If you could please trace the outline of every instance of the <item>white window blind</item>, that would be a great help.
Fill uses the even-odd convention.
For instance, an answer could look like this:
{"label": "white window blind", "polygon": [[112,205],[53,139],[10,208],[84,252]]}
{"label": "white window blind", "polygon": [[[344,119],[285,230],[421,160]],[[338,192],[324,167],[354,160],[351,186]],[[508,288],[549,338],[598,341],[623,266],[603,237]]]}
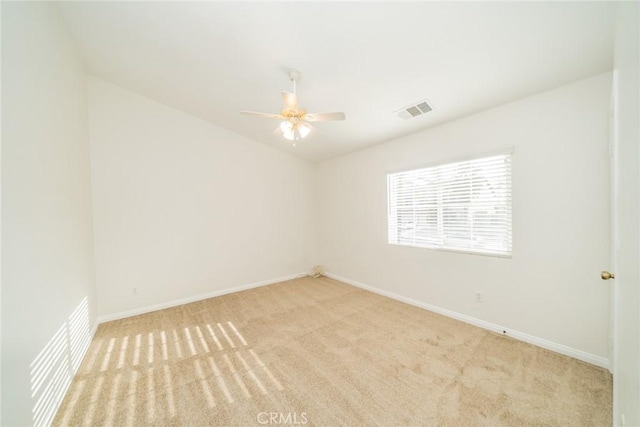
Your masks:
{"label": "white window blind", "polygon": [[504,256],[510,256],[512,249],[511,167],[511,154],[507,153],[397,173],[388,175],[388,236],[390,244],[435,248]]}

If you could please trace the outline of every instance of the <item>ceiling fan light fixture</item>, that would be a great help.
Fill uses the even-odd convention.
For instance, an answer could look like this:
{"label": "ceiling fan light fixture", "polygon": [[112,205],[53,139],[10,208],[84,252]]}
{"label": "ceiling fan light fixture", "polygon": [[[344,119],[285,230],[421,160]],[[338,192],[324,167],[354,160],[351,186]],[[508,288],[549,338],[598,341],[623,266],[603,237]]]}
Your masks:
{"label": "ceiling fan light fixture", "polygon": [[284,134],[289,133],[291,133],[293,129],[293,126],[291,122],[287,120],[288,121],[283,121],[280,125],[280,129]]}
{"label": "ceiling fan light fixture", "polygon": [[290,141],[294,141],[295,140],[295,136],[293,131],[289,132],[283,133],[284,138]]}
{"label": "ceiling fan light fixture", "polygon": [[280,126],[280,130],[282,131],[284,137],[288,140],[293,141],[295,140],[294,127],[292,123],[288,121],[283,121]]}
{"label": "ceiling fan light fixture", "polygon": [[310,126],[307,124],[303,122],[303,123],[298,124],[297,128],[300,134],[301,138],[304,138],[308,136],[311,130]]}
{"label": "ceiling fan light fixture", "polygon": [[290,121],[283,121],[280,125],[280,129],[286,139],[292,141],[296,141],[304,138],[308,136],[311,130],[308,124],[303,122],[293,123]]}

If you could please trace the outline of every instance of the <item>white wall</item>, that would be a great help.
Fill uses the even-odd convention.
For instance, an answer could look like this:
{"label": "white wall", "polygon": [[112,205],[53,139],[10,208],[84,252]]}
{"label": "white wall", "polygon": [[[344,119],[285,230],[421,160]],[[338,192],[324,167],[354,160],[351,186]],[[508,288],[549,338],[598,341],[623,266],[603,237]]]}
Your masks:
{"label": "white wall", "polygon": [[96,278],[100,315],[107,315],[169,302],[234,287],[308,271],[314,262],[313,216],[314,167],[310,163],[248,139],[99,79],[89,78],[89,103],[96,262]]}
{"label": "white wall", "polygon": [[618,186],[616,220],[618,227],[617,249],[615,270],[616,274],[614,307],[616,315],[614,319],[616,323],[614,365],[614,425],[622,425],[623,414],[628,426],[640,426],[640,262],[640,156],[640,81],[640,5],[636,2],[618,4],[614,69],[616,81],[615,106],[615,127],[617,155],[616,177]]}
{"label": "white wall", "polygon": [[[320,163],[318,167],[318,210],[319,258],[332,273],[373,287],[576,349],[604,360],[608,357],[609,291],[598,275],[609,263],[609,194],[608,123],[612,74],[604,74],[515,102],[337,159]],[[513,146],[513,258],[508,259],[387,245],[387,204],[386,173]],[[475,303],[475,291],[484,293],[484,303]]]}
{"label": "white wall", "polygon": [[[86,86],[86,80],[82,64],[52,5],[44,3],[3,3],[2,8],[2,352],[2,426],[33,425],[32,410],[38,399],[55,409],[72,373],[70,366],[77,366],[86,341],[74,343],[81,347],[69,348],[67,340],[72,329],[86,340],[95,315],[93,306],[95,299]],[[45,394],[43,386],[31,397],[31,364],[59,330],[62,351],[45,360],[35,369],[44,375],[44,385],[59,393]],[[62,366],[62,377],[52,382],[52,372],[41,368]],[[79,306],[81,318],[69,319]]]}

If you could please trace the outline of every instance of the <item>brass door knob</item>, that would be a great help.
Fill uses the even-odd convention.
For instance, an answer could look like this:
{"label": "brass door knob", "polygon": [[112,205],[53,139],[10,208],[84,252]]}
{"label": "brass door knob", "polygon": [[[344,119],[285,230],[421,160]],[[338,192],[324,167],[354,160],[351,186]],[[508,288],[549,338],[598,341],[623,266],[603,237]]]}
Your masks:
{"label": "brass door knob", "polygon": [[614,274],[607,271],[602,271],[601,274],[601,278],[604,280],[615,279],[615,275]]}

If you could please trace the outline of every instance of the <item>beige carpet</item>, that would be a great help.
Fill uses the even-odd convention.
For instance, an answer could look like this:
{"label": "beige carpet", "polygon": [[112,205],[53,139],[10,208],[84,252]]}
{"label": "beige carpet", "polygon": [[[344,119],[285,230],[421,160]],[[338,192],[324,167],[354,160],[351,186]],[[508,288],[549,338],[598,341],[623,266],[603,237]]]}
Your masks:
{"label": "beige carpet", "polygon": [[120,426],[169,425],[201,426],[236,425],[430,425],[451,426],[496,425],[611,426],[612,417],[612,379],[607,371],[561,355],[493,333],[326,278],[302,278],[101,325],[54,421],[54,425],[109,425]]}

